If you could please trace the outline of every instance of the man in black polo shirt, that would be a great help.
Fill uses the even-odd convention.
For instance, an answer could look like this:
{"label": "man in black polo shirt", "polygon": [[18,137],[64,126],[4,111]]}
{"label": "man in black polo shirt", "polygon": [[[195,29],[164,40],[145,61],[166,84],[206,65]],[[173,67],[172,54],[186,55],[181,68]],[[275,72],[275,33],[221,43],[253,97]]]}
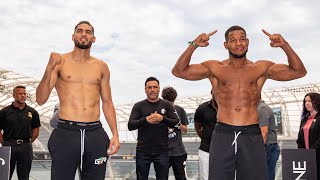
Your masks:
{"label": "man in black polo shirt", "polygon": [[211,90],[212,98],[210,101],[205,102],[199,106],[196,110],[194,117],[195,127],[195,129],[198,135],[201,139],[201,141],[198,154],[199,162],[200,176],[201,180],[208,180],[209,172],[209,150],[211,141],[212,133],[214,129],[214,127],[217,122],[217,106],[213,92]]}
{"label": "man in black polo shirt", "polygon": [[[7,106],[0,110],[0,141],[3,146],[11,146],[10,175],[10,180],[13,173],[17,163],[17,172],[19,180],[29,180],[29,175],[31,168],[33,154],[32,143],[39,135],[39,130],[40,124],[39,115],[37,111],[29,106],[25,103],[26,99],[26,86],[16,86],[13,90],[13,95],[14,101],[11,105]],[[1,130],[4,130],[2,135]]]}

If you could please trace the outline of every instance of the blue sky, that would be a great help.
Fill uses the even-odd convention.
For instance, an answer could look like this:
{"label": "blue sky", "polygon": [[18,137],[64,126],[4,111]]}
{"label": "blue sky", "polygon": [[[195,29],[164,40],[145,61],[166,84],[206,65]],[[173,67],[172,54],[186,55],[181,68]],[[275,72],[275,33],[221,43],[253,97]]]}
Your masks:
{"label": "blue sky", "polygon": [[170,85],[176,88],[180,97],[208,95],[210,88],[209,80],[193,81],[188,81],[176,78],[171,73],[171,69],[178,58],[187,46],[187,42],[196,38],[199,34],[217,29],[218,31],[210,40],[210,45],[206,48],[198,48],[194,55],[191,63],[199,63],[205,60],[214,59],[226,59],[229,53],[223,48],[224,34],[227,28],[233,25],[239,25],[245,27],[250,43],[247,58],[253,61],[264,59],[273,61],[277,63],[287,63],[286,57],[280,48],[270,48],[269,40],[260,30],[265,29],[271,33],[280,33],[290,44],[304,62],[309,73],[303,78],[288,82],[277,82],[269,79],[265,85],[265,89],[320,82],[319,77],[320,60],[316,56],[319,51],[320,29],[319,14],[320,1],[282,0],[284,1],[268,0],[247,1],[243,0],[222,1],[196,0],[189,1],[177,0],[137,0],[133,1],[127,0],[114,1],[106,0],[85,1],[81,0],[57,0],[53,1],[31,0],[11,0],[0,3],[0,31],[1,35],[0,62],[0,68],[14,71],[40,80],[49,58],[51,52],[65,53],[73,50],[73,43],[71,38],[75,24],[82,20],[89,20],[95,28],[96,43],[92,47],[91,55],[103,60],[108,63],[111,74],[111,84],[114,104],[121,104],[132,103],[145,98],[144,89],[144,82],[147,77],[154,76],[160,80],[161,87]]}

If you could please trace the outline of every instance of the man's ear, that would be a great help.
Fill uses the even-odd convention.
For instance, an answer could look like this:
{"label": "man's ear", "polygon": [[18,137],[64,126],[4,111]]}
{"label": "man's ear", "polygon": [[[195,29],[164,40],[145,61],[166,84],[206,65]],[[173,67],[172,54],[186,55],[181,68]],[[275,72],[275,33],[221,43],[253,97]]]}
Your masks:
{"label": "man's ear", "polygon": [[227,47],[227,42],[224,42],[224,45],[225,49],[229,49]]}

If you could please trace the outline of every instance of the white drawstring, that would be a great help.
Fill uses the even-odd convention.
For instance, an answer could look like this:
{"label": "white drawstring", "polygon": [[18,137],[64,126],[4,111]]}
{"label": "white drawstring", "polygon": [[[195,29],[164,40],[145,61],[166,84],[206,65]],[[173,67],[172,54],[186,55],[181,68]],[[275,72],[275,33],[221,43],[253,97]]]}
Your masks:
{"label": "white drawstring", "polygon": [[85,129],[81,130],[83,129],[80,129],[81,137],[81,158],[80,171],[82,171],[83,157],[85,146],[85,141],[84,143],[85,135]]}
{"label": "white drawstring", "polygon": [[[237,152],[237,139],[241,132],[240,130],[238,133],[234,131],[235,136],[234,141],[233,141],[231,146],[233,146],[235,143],[235,155]],[[235,170],[235,176],[234,180],[238,179],[236,177],[237,173]]]}
{"label": "white drawstring", "polygon": [[233,141],[231,146],[233,146],[235,143],[235,155],[237,152],[237,139],[241,132],[241,131],[237,133],[237,132],[234,131],[235,136],[234,141]]}

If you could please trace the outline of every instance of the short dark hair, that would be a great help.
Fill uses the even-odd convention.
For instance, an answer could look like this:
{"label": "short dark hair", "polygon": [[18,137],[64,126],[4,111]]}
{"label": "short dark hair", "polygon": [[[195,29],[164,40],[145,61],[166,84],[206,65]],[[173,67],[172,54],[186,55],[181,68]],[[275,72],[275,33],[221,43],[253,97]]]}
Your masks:
{"label": "short dark hair", "polygon": [[19,86],[15,86],[13,90],[13,94],[15,94],[16,90],[16,89],[23,88],[21,89],[26,89],[26,87],[22,85],[17,85]]}
{"label": "short dark hair", "polygon": [[246,36],[246,31],[244,30],[245,29],[240,26],[235,25],[233,26],[232,26],[228,29],[227,30],[225,33],[225,40],[227,41],[229,33],[236,30],[240,30],[244,31],[244,32]]}
{"label": "short dark hair", "polygon": [[303,107],[302,114],[302,118],[304,118],[309,115],[309,111],[306,109],[305,104],[305,99],[308,95],[310,97],[312,105],[315,110],[320,111],[320,94],[315,92],[309,92],[311,93],[307,93],[304,98],[303,101]]}
{"label": "short dark hair", "polygon": [[162,91],[162,98],[171,102],[174,102],[177,96],[177,92],[173,87],[167,86],[168,87],[164,87]]}
{"label": "short dark hair", "polygon": [[92,33],[94,36],[94,28],[89,21],[81,21],[75,26],[74,30],[74,34],[80,24],[85,24],[89,25],[92,29]]}
{"label": "short dark hair", "polygon": [[152,81],[157,81],[158,85],[160,85],[159,80],[157,78],[153,77],[148,77],[145,82],[145,87],[147,83],[147,82]]}

